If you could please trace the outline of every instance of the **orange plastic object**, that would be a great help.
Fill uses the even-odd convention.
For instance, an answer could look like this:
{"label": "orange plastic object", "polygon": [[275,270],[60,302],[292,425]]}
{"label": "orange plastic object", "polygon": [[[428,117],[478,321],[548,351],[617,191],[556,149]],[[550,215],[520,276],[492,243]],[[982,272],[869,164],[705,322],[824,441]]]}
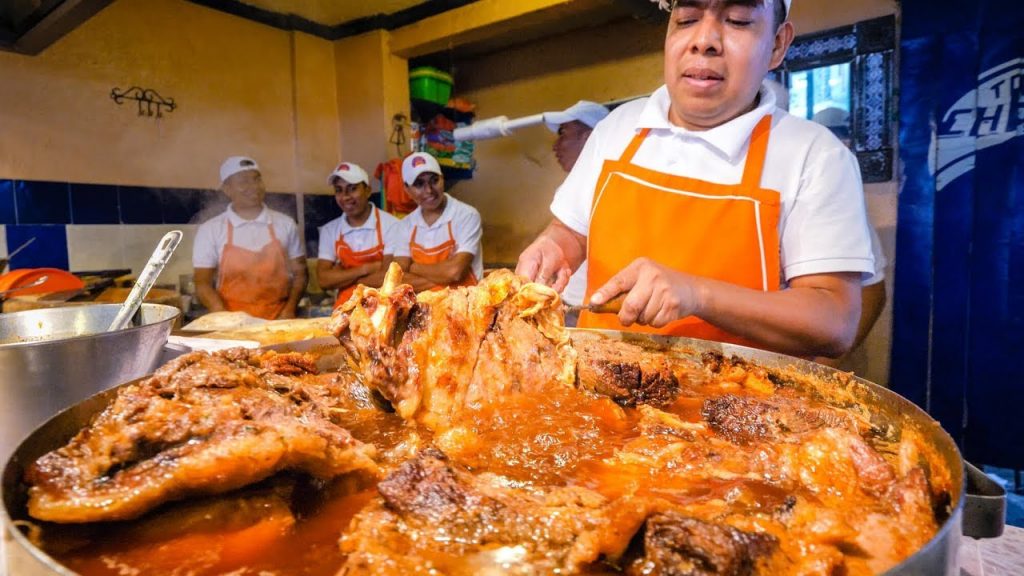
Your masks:
{"label": "orange plastic object", "polygon": [[16,292],[10,295],[17,295],[38,294],[81,289],[85,286],[83,281],[67,271],[51,268],[33,268],[31,269],[19,269],[0,275],[0,291],[8,290],[33,283],[42,276],[46,276],[47,280],[37,286]]}

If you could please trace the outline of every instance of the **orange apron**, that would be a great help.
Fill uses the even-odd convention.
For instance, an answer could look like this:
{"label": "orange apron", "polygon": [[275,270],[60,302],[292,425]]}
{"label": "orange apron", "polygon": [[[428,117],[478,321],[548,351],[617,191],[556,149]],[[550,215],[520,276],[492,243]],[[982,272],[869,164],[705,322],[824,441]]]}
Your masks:
{"label": "orange apron", "polygon": [[253,316],[268,319],[275,319],[285,307],[291,286],[287,257],[283,247],[276,237],[273,227],[268,223],[270,242],[257,252],[233,245],[233,226],[229,219],[227,240],[222,253],[219,265],[218,291],[225,304],[226,309],[230,311],[243,311]]}
{"label": "orange apron", "polygon": [[[416,236],[419,227],[415,225],[410,240],[410,249],[412,261],[419,264],[433,264],[444,262],[456,253],[456,244],[452,230],[452,224],[450,220],[447,225],[449,236],[448,240],[434,247],[428,248],[416,243]],[[471,269],[462,281],[448,285],[446,287],[471,286],[476,284],[478,280]],[[442,290],[445,286],[436,286],[431,290]]]}
{"label": "orange apron", "polygon": [[[382,235],[381,219],[376,207],[371,208],[376,217],[376,230],[377,244],[369,249],[359,251],[355,251],[345,242],[343,234],[335,241],[335,252],[338,262],[342,263],[342,268],[350,268],[367,263],[382,261],[384,252],[384,243]],[[334,305],[335,309],[348,300],[357,285],[353,284],[340,290]]]}
{"label": "orange apron", "polygon": [[[771,291],[780,289],[780,277],[778,226],[780,209],[780,193],[760,187],[771,126],[771,115],[766,115],[753,130],[741,182],[732,186],[658,172],[632,164],[632,159],[651,129],[643,129],[632,140],[620,159],[605,161],[595,190],[588,241],[589,267],[586,302],[594,292],[635,259],[643,255],[681,272],[720,280],[758,290]],[[691,315],[659,329],[634,325],[629,330],[745,344],[751,343]],[[578,325],[585,327],[625,330],[614,315],[583,312]]]}

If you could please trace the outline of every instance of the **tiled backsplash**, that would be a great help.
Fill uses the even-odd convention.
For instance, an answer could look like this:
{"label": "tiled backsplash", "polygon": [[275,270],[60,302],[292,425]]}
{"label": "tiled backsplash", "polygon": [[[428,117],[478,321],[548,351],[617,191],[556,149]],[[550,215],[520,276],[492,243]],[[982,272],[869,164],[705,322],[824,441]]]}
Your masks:
{"label": "tiled backsplash", "polygon": [[[224,210],[228,203],[227,198],[217,190],[166,188],[11,180],[0,179],[0,255],[4,256],[32,237],[35,241],[12,259],[10,269],[44,267],[52,267],[80,271],[127,268],[139,273],[163,234],[172,229],[182,230],[186,236],[159,280],[163,284],[177,283],[179,274],[191,273],[192,242],[199,224]],[[315,259],[318,239],[318,227],[341,214],[332,195],[309,195],[303,196],[305,222],[299,223],[304,227],[308,256]],[[265,201],[269,206],[298,220],[297,198],[296,194],[268,193]]]}

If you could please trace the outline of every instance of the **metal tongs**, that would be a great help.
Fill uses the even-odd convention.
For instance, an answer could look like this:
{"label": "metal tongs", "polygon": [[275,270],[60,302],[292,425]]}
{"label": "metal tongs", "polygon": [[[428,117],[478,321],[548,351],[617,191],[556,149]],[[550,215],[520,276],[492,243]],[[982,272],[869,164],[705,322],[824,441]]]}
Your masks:
{"label": "metal tongs", "polygon": [[180,242],[183,236],[182,232],[176,230],[168,233],[163,237],[144,268],[132,290],[108,329],[109,332],[120,330],[127,326],[130,320],[140,308],[145,297],[154,284]]}

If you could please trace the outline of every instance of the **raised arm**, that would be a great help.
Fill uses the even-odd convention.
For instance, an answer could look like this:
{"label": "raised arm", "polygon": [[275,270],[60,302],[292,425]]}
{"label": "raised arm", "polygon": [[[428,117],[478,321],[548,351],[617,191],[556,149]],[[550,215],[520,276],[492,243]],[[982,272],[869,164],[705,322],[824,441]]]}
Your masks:
{"label": "raised arm", "polygon": [[586,256],[587,237],[573,230],[555,217],[549,225],[520,256],[515,273],[534,281],[549,285],[559,292],[566,286],[572,273],[582,264]]}

